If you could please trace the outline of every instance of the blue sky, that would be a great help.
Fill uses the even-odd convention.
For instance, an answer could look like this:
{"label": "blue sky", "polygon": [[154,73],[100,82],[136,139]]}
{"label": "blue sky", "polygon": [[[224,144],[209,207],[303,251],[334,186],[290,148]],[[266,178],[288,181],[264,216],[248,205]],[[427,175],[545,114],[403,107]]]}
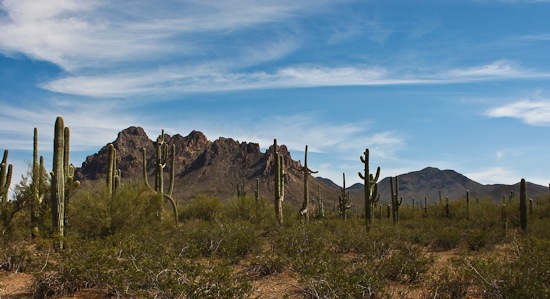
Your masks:
{"label": "blue sky", "polygon": [[445,1],[367,1],[339,0],[137,1],[3,0],[0,5],[0,147],[8,148],[18,177],[25,172],[32,157],[32,131],[37,126],[40,137],[40,152],[49,162],[52,150],[53,126],[57,114],[63,116],[72,133],[72,162],[79,166],[86,157],[116,138],[116,133],[132,125],[142,126],[153,140],[164,127],[167,133],[187,135],[191,130],[201,130],[211,141],[221,136],[259,144],[264,150],[276,139],[289,147],[294,159],[302,159],[305,145],[309,145],[309,167],[340,184],[342,172],[347,174],[348,184],[360,181],[356,173],[363,169],[359,157],[367,146],[371,152],[371,167],[381,165],[383,177],[421,169],[428,166],[455,170],[484,184],[518,182],[522,177],[545,186],[550,179],[550,1],[477,0]]}

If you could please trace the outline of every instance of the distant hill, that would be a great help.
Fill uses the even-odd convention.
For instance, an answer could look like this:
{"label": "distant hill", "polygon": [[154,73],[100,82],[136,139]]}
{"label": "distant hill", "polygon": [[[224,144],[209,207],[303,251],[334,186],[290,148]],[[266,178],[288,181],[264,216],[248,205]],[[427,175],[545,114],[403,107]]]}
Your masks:
{"label": "distant hill", "polygon": [[[413,197],[423,200],[426,196],[429,202],[433,202],[438,200],[440,190],[443,198],[447,197],[451,200],[465,198],[467,189],[472,199],[476,197],[481,198],[491,198],[495,200],[499,200],[504,196],[508,197],[511,191],[515,191],[516,197],[519,192],[519,178],[517,184],[511,185],[498,184],[494,185],[483,185],[470,179],[463,175],[452,170],[441,170],[430,166],[419,171],[415,171],[399,175],[399,195],[404,197],[404,203],[411,203]],[[383,178],[379,183],[379,191],[382,201],[390,202],[390,178]],[[537,184],[527,183],[528,197],[534,197],[548,194],[548,188]],[[359,183],[359,186],[355,185],[349,188],[354,197],[363,197],[363,185]]]}

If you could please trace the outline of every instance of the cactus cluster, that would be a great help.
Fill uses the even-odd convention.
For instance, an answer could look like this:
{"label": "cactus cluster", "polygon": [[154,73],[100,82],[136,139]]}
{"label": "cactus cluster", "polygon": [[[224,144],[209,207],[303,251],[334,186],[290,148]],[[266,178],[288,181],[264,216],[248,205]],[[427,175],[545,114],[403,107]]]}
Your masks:
{"label": "cactus cluster", "polygon": [[121,170],[117,168],[116,150],[113,144],[109,144],[109,150],[108,163],[106,180],[108,192],[111,197],[115,194],[116,190],[121,186]]}
{"label": "cactus cluster", "polygon": [[70,129],[64,126],[64,122],[62,117],[58,116],[55,123],[54,136],[53,163],[53,167],[51,173],[51,205],[52,223],[54,234],[59,238],[55,245],[59,249],[63,249],[63,238],[65,234],[66,216],[66,208],[68,204],[71,191],[79,186],[79,182],[74,180],[74,167],[70,162]]}
{"label": "cactus cluster", "polygon": [[339,209],[339,213],[342,219],[346,220],[348,217],[348,210],[350,210],[352,205],[351,201],[350,192],[346,190],[345,173],[343,173],[343,186],[339,189],[341,190],[341,194],[339,197],[339,203],[338,207]]}
{"label": "cactus cluster", "polygon": [[359,177],[364,180],[364,191],[365,209],[365,213],[367,231],[370,227],[372,222],[374,206],[379,199],[378,192],[378,181],[380,173],[380,167],[377,167],[376,174],[374,175],[370,173],[369,166],[369,151],[367,147],[364,153],[364,157],[362,156],[359,158],[364,165],[364,174],[358,173]]}
{"label": "cactus cluster", "polygon": [[145,186],[156,194],[157,203],[157,217],[162,220],[162,212],[165,198],[171,203],[173,210],[175,222],[178,222],[177,204],[173,198],[172,195],[174,187],[175,171],[175,145],[172,145],[170,153],[171,159],[171,168],[169,184],[169,188],[167,194],[164,190],[164,177],[163,173],[169,159],[168,150],[168,145],[164,139],[164,130],[162,130],[156,142],[157,147],[155,165],[155,186],[153,190],[148,181],[147,170],[146,149],[142,148],[143,166],[143,175]]}
{"label": "cactus cluster", "polygon": [[245,182],[244,178],[241,185],[237,180],[236,184],[237,188],[237,197],[240,198],[246,197]]}
{"label": "cactus cluster", "polygon": [[278,149],[277,141],[278,140],[274,139],[273,149],[274,163],[274,172],[275,194],[274,202],[275,210],[275,214],[279,225],[283,226],[283,211],[284,191],[285,179],[284,158],[282,154],[279,154]]}
{"label": "cactus cluster", "polygon": [[395,223],[396,225],[399,220],[399,209],[402,203],[403,199],[403,197],[399,197],[399,193],[398,176],[396,176],[395,179],[395,188],[394,185],[394,178],[390,177],[391,202],[392,218],[394,225]]}
{"label": "cactus cluster", "polygon": [[305,221],[309,221],[309,213],[310,215],[309,207],[310,203],[309,200],[308,179],[311,174],[319,173],[317,172],[319,171],[314,171],[308,168],[308,147],[306,144],[305,148],[304,165],[300,168],[295,168],[295,170],[300,171],[303,173],[304,190],[304,196],[302,206],[300,210],[300,214],[303,218]]}

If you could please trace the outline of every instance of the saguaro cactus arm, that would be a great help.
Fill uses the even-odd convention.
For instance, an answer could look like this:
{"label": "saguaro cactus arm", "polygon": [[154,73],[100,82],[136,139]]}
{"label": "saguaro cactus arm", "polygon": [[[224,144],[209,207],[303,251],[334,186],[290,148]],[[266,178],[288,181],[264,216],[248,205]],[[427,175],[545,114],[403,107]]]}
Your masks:
{"label": "saguaro cactus arm", "polygon": [[295,170],[300,171],[303,173],[304,179],[303,177],[304,183],[304,198],[301,209],[300,210],[300,215],[304,216],[306,221],[310,220],[309,219],[309,200],[308,179],[309,175],[313,174],[318,173],[318,171],[314,171],[309,168],[308,167],[308,147],[306,144],[305,149],[304,165],[300,168],[295,168]]}
{"label": "saguaro cactus arm", "polygon": [[164,139],[164,129],[157,139],[157,145],[155,171],[155,188],[153,189],[148,182],[147,169],[147,160],[146,149],[142,147],[142,155],[143,177],[146,187],[151,190],[157,195],[158,205],[158,216],[161,217],[162,213],[162,208],[164,204],[164,200],[167,200],[171,203],[174,213],[175,222],[178,223],[177,204],[172,195],[174,187],[175,173],[175,145],[172,145],[170,153],[172,161],[171,162],[171,169],[168,193],[164,193],[164,182],[163,171],[169,158],[168,153],[168,146]]}

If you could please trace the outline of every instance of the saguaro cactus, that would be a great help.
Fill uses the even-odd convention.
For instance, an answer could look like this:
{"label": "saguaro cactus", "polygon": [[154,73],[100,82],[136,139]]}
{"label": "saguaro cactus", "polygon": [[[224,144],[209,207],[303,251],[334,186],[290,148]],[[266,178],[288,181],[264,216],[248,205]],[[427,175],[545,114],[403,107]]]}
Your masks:
{"label": "saguaro cactus", "polygon": [[339,189],[341,190],[341,194],[339,197],[339,212],[342,219],[346,220],[348,216],[348,212],[351,208],[351,200],[350,196],[349,191],[346,191],[345,173],[343,173],[343,186]]}
{"label": "saguaro cactus", "polygon": [[45,173],[44,162],[44,157],[42,156],[38,157],[38,132],[37,128],[34,128],[33,141],[33,155],[32,178],[32,194],[29,207],[30,211],[30,217],[31,235],[33,239],[37,238],[39,235],[38,220],[40,216],[40,205],[44,199],[45,189],[45,182],[44,177]]}
{"label": "saguaro cactus", "polygon": [[246,197],[245,183],[245,179],[243,179],[241,185],[237,180],[236,186],[237,184],[237,198]]}
{"label": "saguaro cactus", "polygon": [[305,149],[304,165],[300,168],[296,168],[297,171],[301,171],[303,173],[304,179],[303,177],[304,183],[304,197],[301,209],[300,210],[300,215],[305,218],[304,219],[305,221],[309,221],[309,200],[308,179],[311,174],[319,173],[317,172],[319,171],[312,171],[312,170],[308,168],[308,160],[307,156],[308,152],[308,147],[306,144]]}
{"label": "saguaro cactus", "polygon": [[522,178],[520,184],[520,203],[519,207],[520,211],[520,225],[521,229],[525,232],[527,228],[527,204],[526,187],[526,183],[525,179]]}
{"label": "saguaro cactus", "polygon": [[58,116],[55,123],[53,149],[53,165],[51,175],[51,206],[52,224],[54,232],[60,239],[55,245],[59,249],[63,249],[63,242],[62,238],[64,234],[65,198],[64,191],[65,193],[64,166],[64,122],[62,117]]}
{"label": "saguaro cactus", "polygon": [[273,149],[274,161],[274,172],[275,194],[274,202],[275,210],[275,214],[279,225],[283,226],[283,212],[284,190],[285,178],[284,159],[283,155],[278,153],[277,139],[274,139]]}
{"label": "saguaro cactus", "polygon": [[2,160],[0,168],[0,195],[2,207],[3,209],[7,205],[8,201],[9,188],[10,186],[12,177],[13,165],[11,164],[8,165],[8,160],[9,150],[5,149]]}
{"label": "saguaro cactus", "polygon": [[325,218],[325,212],[323,198],[320,191],[320,186],[318,186],[318,205],[317,214],[317,218]]}
{"label": "saguaro cactus", "polygon": [[117,168],[116,150],[113,144],[109,144],[109,152],[107,174],[106,178],[107,188],[110,196],[113,197],[116,191],[121,185],[121,170]]}
{"label": "saguaro cactus", "polygon": [[255,201],[257,205],[259,203],[260,195],[260,179],[258,178],[256,178],[256,182],[255,197]]}
{"label": "saguaro cactus", "polygon": [[428,206],[427,201],[427,196],[425,196],[424,201],[424,217],[427,217],[428,212],[427,211]]}
{"label": "saguaro cactus", "polygon": [[165,198],[171,203],[173,210],[175,222],[178,222],[177,204],[172,195],[174,187],[175,171],[175,145],[172,145],[170,153],[171,157],[171,168],[169,184],[169,189],[167,193],[164,190],[164,177],[163,173],[169,159],[168,152],[168,145],[164,140],[164,129],[157,139],[157,143],[155,171],[155,189],[151,188],[148,182],[147,175],[146,149],[142,148],[143,166],[143,174],[145,185],[151,190],[157,194],[157,217],[162,220],[162,212]]}
{"label": "saguaro cactus", "polygon": [[364,165],[364,174],[358,173],[359,177],[364,180],[364,193],[365,211],[366,227],[368,231],[372,222],[373,214],[373,206],[378,200],[376,197],[378,193],[378,181],[380,173],[380,167],[377,167],[376,173],[374,176],[370,173],[369,166],[369,151],[367,147],[364,153],[364,157],[362,156],[359,158]]}
{"label": "saguaro cactus", "polygon": [[390,177],[390,185],[392,204],[392,215],[393,223],[396,224],[399,220],[399,208],[402,203],[403,199],[399,197],[399,193],[398,176],[396,176],[395,179],[395,188],[394,186],[393,179],[394,178]]}
{"label": "saguaro cactus", "polygon": [[466,217],[468,221],[470,218],[470,214],[469,212],[470,208],[469,210],[470,200],[469,192],[467,189],[466,194]]}
{"label": "saguaro cactus", "polygon": [[9,206],[8,199],[9,189],[11,182],[13,169],[13,165],[11,164],[8,165],[8,155],[9,153],[7,149],[4,152],[2,161],[0,165],[0,200],[1,198],[0,207],[0,214],[4,223],[4,225],[6,228],[10,218],[9,213]]}

